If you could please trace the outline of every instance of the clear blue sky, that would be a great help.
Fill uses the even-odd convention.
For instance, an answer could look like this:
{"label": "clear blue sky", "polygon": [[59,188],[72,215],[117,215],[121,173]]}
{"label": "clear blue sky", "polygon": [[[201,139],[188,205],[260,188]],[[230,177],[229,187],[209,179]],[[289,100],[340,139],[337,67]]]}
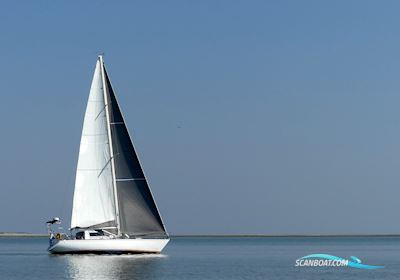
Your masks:
{"label": "clear blue sky", "polygon": [[6,1],[0,9],[1,106],[0,175],[0,231],[43,232],[45,219],[58,215],[69,221],[76,163],[83,117],[97,53],[103,51],[110,75],[156,199],[170,233],[400,233],[400,109],[400,2],[393,1],[141,1]]}

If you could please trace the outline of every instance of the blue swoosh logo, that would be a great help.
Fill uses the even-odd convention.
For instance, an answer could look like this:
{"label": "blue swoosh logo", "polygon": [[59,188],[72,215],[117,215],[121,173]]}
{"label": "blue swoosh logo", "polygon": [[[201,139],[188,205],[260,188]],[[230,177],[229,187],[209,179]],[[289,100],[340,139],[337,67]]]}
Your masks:
{"label": "blue swoosh logo", "polygon": [[354,256],[351,256],[349,257],[358,263],[359,263],[363,262],[358,258]]}
{"label": "blue swoosh logo", "polygon": [[[352,260],[347,260],[348,262],[348,266],[355,268],[362,269],[375,269],[384,268],[384,266],[374,266],[370,265],[362,264],[360,259],[354,256],[350,256]],[[310,254],[312,255],[308,255],[301,258],[299,259],[306,259],[317,258],[331,260],[342,261],[346,261],[346,259],[339,257],[331,255],[325,254]]]}

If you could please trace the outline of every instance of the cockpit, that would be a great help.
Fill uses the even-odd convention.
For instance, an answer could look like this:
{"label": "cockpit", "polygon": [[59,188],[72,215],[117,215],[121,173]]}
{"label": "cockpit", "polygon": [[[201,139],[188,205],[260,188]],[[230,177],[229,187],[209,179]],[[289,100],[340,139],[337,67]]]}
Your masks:
{"label": "cockpit", "polygon": [[75,235],[75,239],[80,240],[99,239],[103,239],[107,238],[108,240],[108,236],[106,236],[103,230],[87,230],[83,231],[78,231]]}

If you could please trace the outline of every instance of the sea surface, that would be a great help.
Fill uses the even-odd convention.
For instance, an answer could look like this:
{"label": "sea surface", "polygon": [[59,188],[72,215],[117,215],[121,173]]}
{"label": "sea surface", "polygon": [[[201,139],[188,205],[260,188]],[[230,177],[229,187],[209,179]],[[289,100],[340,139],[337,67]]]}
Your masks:
{"label": "sea surface", "polygon": [[[119,280],[132,279],[183,279],[187,280],[204,279],[322,279],[400,279],[400,237],[223,237],[173,238],[161,255],[50,255],[46,250],[48,243],[46,238],[8,238],[2,237],[0,241],[0,279],[10,280],[19,279],[41,280],[54,279],[94,279],[98,280],[107,279]],[[372,270],[366,270],[349,267],[295,267],[295,260],[303,256],[316,253],[330,254],[348,259],[351,255],[358,257],[364,264],[385,266],[383,268]]]}

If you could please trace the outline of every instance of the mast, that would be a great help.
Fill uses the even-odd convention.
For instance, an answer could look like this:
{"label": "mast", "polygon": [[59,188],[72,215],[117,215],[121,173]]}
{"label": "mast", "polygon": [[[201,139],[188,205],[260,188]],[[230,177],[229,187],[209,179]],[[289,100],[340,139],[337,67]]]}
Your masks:
{"label": "mast", "polygon": [[104,67],[103,57],[104,56],[100,55],[99,56],[101,71],[102,84],[103,88],[106,115],[107,129],[108,134],[109,146],[111,158],[112,180],[114,192],[115,208],[116,213],[117,235],[119,236],[121,233],[120,227],[119,208],[117,194],[116,180],[115,169],[114,154],[113,149],[112,138],[111,133],[110,118],[108,107],[109,106],[108,102],[108,98],[107,89],[105,78]]}

